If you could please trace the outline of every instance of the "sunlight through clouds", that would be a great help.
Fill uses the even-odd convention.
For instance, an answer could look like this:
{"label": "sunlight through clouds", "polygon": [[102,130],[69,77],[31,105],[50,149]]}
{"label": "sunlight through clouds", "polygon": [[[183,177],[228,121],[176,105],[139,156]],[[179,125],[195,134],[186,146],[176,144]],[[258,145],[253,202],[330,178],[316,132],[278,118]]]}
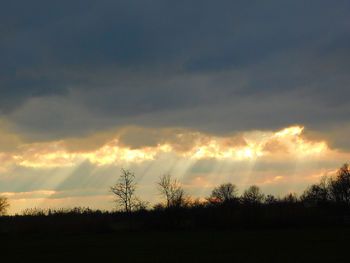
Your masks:
{"label": "sunlight through clouds", "polygon": [[327,144],[323,141],[309,141],[302,137],[303,127],[298,126],[294,126],[275,132],[247,132],[241,134],[242,140],[237,144],[235,143],[236,137],[219,137],[206,134],[197,133],[194,141],[186,141],[187,145],[179,146],[179,142],[173,139],[170,141],[165,141],[158,143],[154,146],[150,146],[135,148],[128,147],[115,138],[96,150],[87,152],[70,151],[65,148],[65,141],[60,141],[29,144],[21,146],[16,154],[7,156],[3,158],[13,159],[13,162],[20,166],[40,168],[51,167],[72,166],[82,161],[87,160],[96,165],[108,165],[117,163],[140,162],[157,159],[161,155],[169,152],[173,152],[180,157],[197,160],[214,158],[220,160],[231,160],[235,161],[254,160],[268,156],[272,158],[283,155],[297,158],[302,157],[313,157],[321,155],[329,150]]}
{"label": "sunlight through clouds", "polygon": [[[314,140],[304,136],[304,126],[293,126],[275,131],[248,131],[232,135],[218,136],[191,130],[179,129],[152,130],[140,127],[117,130],[108,137],[104,137],[105,143],[98,147],[86,147],[84,141],[97,145],[91,138],[99,138],[99,136],[80,138],[72,150],[69,146],[71,139],[33,143],[20,144],[14,151],[0,153],[2,164],[0,171],[1,180],[12,189],[13,195],[8,191],[8,196],[12,203],[18,203],[13,207],[21,207],[33,201],[32,205],[49,207],[51,205],[59,206],[61,200],[62,205],[74,204],[74,200],[88,200],[88,197],[71,196],[73,192],[67,189],[94,189],[101,195],[108,195],[108,187],[114,182],[119,169],[123,167],[135,171],[140,185],[140,190],[148,200],[158,201],[158,196],[154,195],[156,182],[162,174],[170,173],[184,184],[186,191],[193,196],[201,198],[205,197],[213,186],[227,182],[233,182],[242,190],[252,184],[258,184],[269,191],[274,186],[274,192],[289,191],[297,191],[317,178],[309,178],[308,172],[314,174],[325,172],[332,166],[349,157],[348,153],[329,148],[325,140]],[[137,131],[137,144],[134,143],[134,136],[130,138],[124,136],[134,133],[133,128]],[[28,171],[32,179],[26,184],[26,171]],[[111,208],[112,203],[101,205]],[[12,173],[15,177],[7,176]]]}

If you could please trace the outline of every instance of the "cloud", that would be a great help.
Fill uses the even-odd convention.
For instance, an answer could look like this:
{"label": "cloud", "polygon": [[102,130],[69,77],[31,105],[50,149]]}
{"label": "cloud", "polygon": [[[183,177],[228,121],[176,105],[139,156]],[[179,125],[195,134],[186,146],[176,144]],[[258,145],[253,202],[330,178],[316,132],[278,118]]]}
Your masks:
{"label": "cloud", "polygon": [[[248,131],[243,133],[220,136],[203,133],[198,131],[174,128],[158,129],[153,129],[138,127],[126,127],[122,129],[80,138],[78,144],[76,139],[28,143],[19,146],[15,152],[2,152],[1,157],[6,169],[0,172],[1,186],[0,191],[22,192],[43,190],[64,191],[73,191],[77,189],[106,189],[114,182],[118,169],[125,167],[132,169],[139,175],[143,185],[153,184],[160,174],[169,172],[174,174],[185,181],[198,176],[205,177],[208,182],[217,182],[226,178],[230,174],[236,174],[243,185],[244,180],[257,181],[262,182],[261,173],[271,179],[270,173],[281,172],[277,176],[285,176],[289,174],[295,174],[298,168],[304,175],[308,169],[308,165],[315,169],[322,163],[321,167],[328,169],[336,167],[347,160],[349,153],[330,148],[324,140],[316,140],[303,136],[303,127],[294,126],[276,131]],[[138,141],[133,142],[134,133],[138,134]],[[125,138],[127,134],[131,134],[131,138]],[[86,146],[85,141],[90,145]]]}
{"label": "cloud", "polygon": [[10,125],[4,120],[0,119],[0,152],[6,152],[15,151],[19,145],[23,144],[24,140],[21,136],[17,134],[12,132]]}
{"label": "cloud", "polygon": [[309,157],[324,155],[330,151],[325,141],[316,141],[306,140],[302,134],[304,127],[294,126],[276,132],[270,131],[254,131],[225,136],[218,136],[211,134],[202,133],[198,131],[174,128],[156,129],[137,127],[126,127],[120,130],[111,131],[80,138],[71,138],[64,140],[28,143],[19,145],[15,153],[3,153],[17,165],[27,167],[47,168],[54,167],[69,167],[87,161],[97,165],[104,165],[117,164],[125,162],[141,162],[149,160],[154,160],[169,153],[192,159],[203,159],[207,158],[235,160],[240,160],[262,158]]}
{"label": "cloud", "polygon": [[326,1],[288,1],[282,4],[278,1],[247,3],[243,1],[222,1],[215,3],[208,1],[176,1],[154,1],[147,3],[132,1],[83,1],[62,1],[58,4],[50,5],[41,1],[33,1],[30,5],[19,0],[22,7],[20,14],[12,2],[4,4],[1,19],[1,40],[0,84],[1,90],[0,107],[6,119],[14,125],[18,131],[36,140],[57,139],[65,137],[77,137],[99,131],[127,125],[136,125],[152,127],[182,127],[220,134],[255,129],[277,129],[298,123],[324,132],[331,125],[345,125],[348,121],[347,98],[349,94],[348,30],[349,18],[346,12],[349,6],[344,2],[330,3]]}
{"label": "cloud", "polygon": [[[304,136],[304,129],[298,125],[275,131],[247,131],[243,133],[220,136],[202,133],[198,131],[174,128],[161,130],[138,127],[127,127],[100,135],[108,141],[99,147],[92,142],[93,147],[85,147],[83,141],[96,139],[99,144],[102,138],[98,135],[82,138],[78,144],[72,139],[34,143],[27,143],[18,147],[16,152],[1,153],[7,157],[7,170],[0,172],[0,191],[10,198],[14,211],[19,211],[24,205],[46,207],[51,205],[55,207],[80,206],[95,197],[104,202],[100,206],[95,202],[94,207],[104,208],[113,206],[108,190],[116,181],[121,168],[123,167],[135,172],[138,184],[137,194],[152,202],[159,202],[159,196],[155,194],[155,184],[161,174],[171,173],[181,181],[189,194],[198,197],[206,197],[214,186],[221,183],[234,182],[242,191],[251,184],[257,184],[269,193],[280,194],[287,192],[301,192],[308,185],[318,180],[323,175],[331,173],[350,157],[349,153],[330,148],[324,140]],[[145,139],[129,145],[122,135],[129,134],[136,132],[141,138],[145,135]],[[156,137],[147,142],[148,136],[155,133]],[[67,146],[73,141],[74,148]]]}

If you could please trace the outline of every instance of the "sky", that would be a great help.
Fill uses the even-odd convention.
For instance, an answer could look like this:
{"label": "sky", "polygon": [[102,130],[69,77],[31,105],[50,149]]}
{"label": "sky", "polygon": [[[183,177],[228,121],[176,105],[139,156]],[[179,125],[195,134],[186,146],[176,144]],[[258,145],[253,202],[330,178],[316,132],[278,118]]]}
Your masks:
{"label": "sky", "polygon": [[349,105],[350,89],[350,1],[300,0],[273,1],[145,0],[85,1],[3,0],[0,14],[0,194],[8,197],[11,205],[10,213],[19,213],[27,208],[88,206],[101,209],[113,209],[114,205],[109,187],[117,181],[122,167],[134,171],[138,185],[137,195],[153,203],[160,201],[155,184],[161,175],[169,173],[180,180],[189,195],[201,198],[208,196],[212,188],[221,183],[230,182],[236,184],[241,191],[255,183],[266,193],[281,195],[291,192],[301,193],[305,188],[325,175],[332,175],[340,165],[350,160],[350,109]]}

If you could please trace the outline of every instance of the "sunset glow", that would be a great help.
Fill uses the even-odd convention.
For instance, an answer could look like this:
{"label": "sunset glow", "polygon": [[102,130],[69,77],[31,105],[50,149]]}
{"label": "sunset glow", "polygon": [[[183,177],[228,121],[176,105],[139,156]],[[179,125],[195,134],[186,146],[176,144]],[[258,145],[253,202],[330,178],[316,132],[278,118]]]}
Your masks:
{"label": "sunset glow", "polygon": [[[172,152],[182,157],[198,160],[202,159],[235,160],[233,161],[246,160],[252,160],[268,156],[272,158],[276,154],[283,154],[292,157],[298,157],[302,156],[315,157],[325,153],[329,150],[325,141],[308,141],[302,137],[302,132],[304,128],[299,126],[294,126],[274,132],[253,132],[254,136],[249,132],[241,134],[245,145],[235,144],[235,137],[216,137],[205,134],[198,133],[196,140],[189,142],[186,146],[187,150],[182,150],[177,147],[179,142],[175,141],[159,144],[153,147],[142,147],[135,149],[120,145],[117,138],[110,141],[95,151],[87,152],[72,152],[64,148],[65,142],[60,141],[38,144],[28,144],[20,147],[18,152],[13,155],[9,154],[7,158],[17,165],[26,167],[41,168],[71,166],[87,160],[98,166],[116,164],[126,162],[140,162],[154,160],[160,155],[168,152]],[[275,144],[274,148],[269,147],[270,144]]]}
{"label": "sunset glow", "polygon": [[[50,179],[50,174],[33,192],[29,191],[26,195],[19,195],[14,192],[5,193],[14,203],[18,203],[14,211],[23,205],[23,198],[29,198],[27,204],[31,198],[41,199],[40,204],[51,203],[55,192],[60,189],[60,185],[71,178],[70,174],[80,167],[89,164],[97,171],[114,167],[140,167],[142,176],[152,181],[163,172],[169,171],[180,178],[187,178],[198,165],[205,165],[206,162],[215,164],[207,167],[205,173],[198,174],[195,181],[189,182],[189,187],[195,187],[200,197],[218,181],[235,180],[237,184],[247,184],[253,180],[267,186],[301,181],[311,182],[305,178],[291,177],[285,174],[270,173],[267,178],[263,173],[260,178],[251,175],[253,167],[258,164],[268,162],[274,164],[289,162],[304,166],[305,162],[317,163],[325,158],[346,159],[347,154],[330,148],[324,140],[311,139],[304,136],[304,126],[293,126],[275,131],[250,131],[224,136],[217,136],[197,131],[182,129],[169,129],[157,131],[159,135],[159,141],[152,141],[153,146],[148,143],[149,135],[155,131],[145,128],[137,127],[125,128],[110,134],[106,142],[99,147],[89,151],[84,149],[84,140],[94,143],[92,137],[80,138],[82,147],[80,150],[76,145],[73,151],[69,146],[72,139],[34,143],[28,143],[20,145],[13,151],[0,153],[0,157],[2,161],[1,172],[6,175],[21,168],[26,169],[31,169],[33,173],[46,171],[50,173],[54,171],[66,170],[60,177]],[[131,133],[136,129],[139,136],[144,142],[138,146],[129,146],[122,134]],[[235,166],[241,166],[240,176],[235,179],[230,179],[230,170],[235,170]],[[312,172],[324,173],[329,170],[312,165]],[[310,181],[317,179],[310,177]],[[105,190],[101,192],[106,196]],[[150,171],[148,167],[153,167]],[[67,195],[61,191],[62,195]],[[52,193],[47,195],[42,193]],[[95,180],[99,180],[97,176]]]}

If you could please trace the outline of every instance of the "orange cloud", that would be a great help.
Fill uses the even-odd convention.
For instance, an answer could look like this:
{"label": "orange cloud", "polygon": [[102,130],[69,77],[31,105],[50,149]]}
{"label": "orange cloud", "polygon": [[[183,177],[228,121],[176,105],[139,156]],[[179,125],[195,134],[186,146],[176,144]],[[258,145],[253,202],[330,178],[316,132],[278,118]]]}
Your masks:
{"label": "orange cloud", "polygon": [[[79,139],[71,139],[40,143],[30,143],[19,146],[16,154],[6,153],[0,154],[0,158],[21,166],[40,168],[71,166],[87,160],[96,165],[106,165],[129,162],[139,162],[153,160],[162,154],[171,152],[181,157],[196,160],[209,158],[239,161],[244,160],[255,160],[259,158],[297,158],[306,157],[311,158],[323,156],[331,151],[325,141],[312,141],[303,137],[303,127],[293,126],[275,132],[257,131],[247,132],[231,136],[215,136],[195,131],[180,129],[161,129],[157,131],[148,129],[129,127],[133,135],[126,140],[128,127],[114,134],[108,132],[101,135],[94,135]],[[135,137],[136,130],[140,138],[136,144],[131,146],[131,138]],[[151,143],[146,143],[147,137],[152,134]],[[86,142],[91,144],[86,147],[78,147]],[[155,139],[159,136],[158,143]],[[69,147],[71,142],[74,147]]]}

